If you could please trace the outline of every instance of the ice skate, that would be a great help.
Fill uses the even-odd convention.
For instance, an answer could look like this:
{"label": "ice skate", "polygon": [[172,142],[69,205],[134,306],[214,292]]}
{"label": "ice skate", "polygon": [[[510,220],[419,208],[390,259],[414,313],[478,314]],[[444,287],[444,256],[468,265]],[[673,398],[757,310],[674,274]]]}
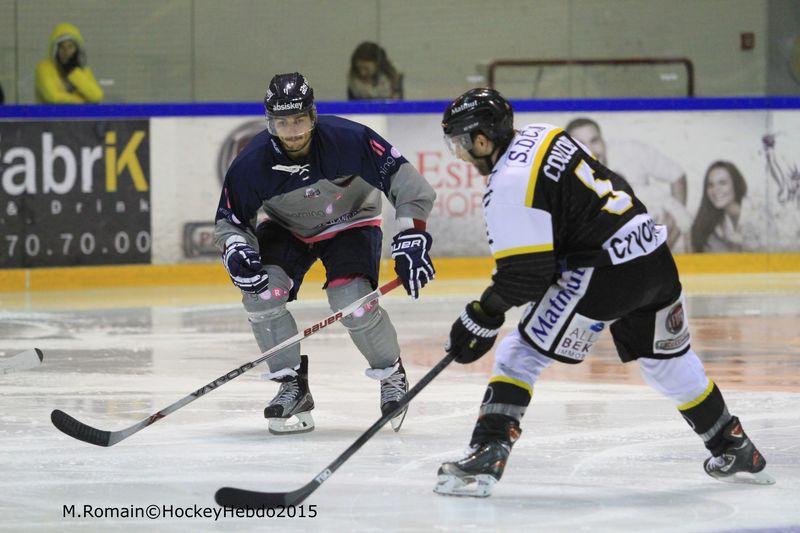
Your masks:
{"label": "ice skate", "polygon": [[264,417],[268,419],[268,431],[273,434],[289,434],[311,432],[314,428],[314,422],[310,412],[314,407],[314,402],[308,384],[308,356],[302,355],[299,369],[286,369],[270,374],[272,380],[281,383],[278,393],[264,410]]}
{"label": "ice skate", "polygon": [[765,471],[766,461],[745,433],[737,417],[733,417],[722,431],[726,446],[720,455],[709,457],[704,463],[704,469],[707,474],[721,481],[732,483],[744,483],[768,485],[775,483],[775,479]]}
{"label": "ice skate", "polygon": [[434,491],[439,494],[455,496],[486,497],[490,496],[494,485],[501,479],[514,442],[519,438],[521,432],[517,421],[508,422],[507,429],[508,438],[493,440],[472,445],[464,458],[457,461],[443,463],[438,470],[437,481]]}
{"label": "ice skate", "polygon": [[[385,369],[367,369],[365,372],[367,376],[380,381],[380,393],[381,411],[383,415],[390,413],[396,409],[399,402],[408,391],[408,383],[402,361],[398,358],[397,362],[393,365]],[[408,408],[407,405],[404,409],[390,420],[390,424],[395,432],[399,431],[404,420]]]}

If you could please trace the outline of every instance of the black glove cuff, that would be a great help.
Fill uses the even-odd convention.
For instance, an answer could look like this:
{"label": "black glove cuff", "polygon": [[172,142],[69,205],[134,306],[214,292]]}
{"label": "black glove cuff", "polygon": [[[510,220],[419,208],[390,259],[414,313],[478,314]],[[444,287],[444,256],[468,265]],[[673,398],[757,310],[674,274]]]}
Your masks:
{"label": "black glove cuff", "polygon": [[499,292],[494,289],[494,286],[488,286],[480,298],[480,307],[486,315],[493,316],[503,316],[513,305],[508,302],[501,296]]}
{"label": "black glove cuff", "polygon": [[466,308],[461,318],[466,328],[472,333],[478,336],[487,338],[496,336],[504,322],[505,315],[495,316],[491,316],[485,313],[478,301],[472,301]]}

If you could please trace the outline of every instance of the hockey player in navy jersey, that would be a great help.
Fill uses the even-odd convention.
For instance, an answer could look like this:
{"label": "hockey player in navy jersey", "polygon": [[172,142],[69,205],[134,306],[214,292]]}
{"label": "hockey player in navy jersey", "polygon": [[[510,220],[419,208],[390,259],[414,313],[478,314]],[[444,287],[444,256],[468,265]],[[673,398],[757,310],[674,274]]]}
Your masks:
{"label": "hockey player in navy jersey", "polygon": [[[242,290],[243,301],[255,338],[262,352],[297,333],[297,325],[285,304],[295,299],[306,272],[318,258],[326,270],[325,288],[331,310],[339,310],[377,288],[382,239],[381,224],[381,193],[393,204],[401,231],[391,241],[395,269],[409,295],[416,300],[420,291],[435,275],[429,254],[432,238],[424,229],[435,198],[435,191],[398,150],[366,126],[339,117],[317,115],[312,88],[302,74],[292,73],[273,76],[264,99],[267,127],[247,145],[228,168],[216,216],[215,239],[223,254],[223,262],[234,284]],[[380,381],[380,411],[391,412],[408,389],[396,333],[387,313],[377,304],[366,305],[341,321],[369,365],[366,375]],[[310,431],[315,427],[310,412],[315,405],[308,384],[308,360],[297,344],[268,359],[269,377],[280,384],[279,391],[264,410],[270,432],[280,434]],[[405,415],[405,410],[390,422],[397,432]],[[256,226],[256,214],[262,208],[269,219]]]}
{"label": "hockey player in navy jersey", "polygon": [[718,386],[706,376],[702,363],[692,349],[681,284],[666,239],[666,228],[655,224],[628,184],[592,156],[589,150],[554,125],[535,122],[515,131],[511,105],[497,92],[490,89],[472,89],[453,101],[445,111],[442,124],[446,141],[455,155],[489,177],[484,196],[484,211],[490,249],[497,265],[491,282],[478,301],[470,302],[452,327],[447,349],[462,364],[473,362],[491,350],[508,308],[527,304],[518,327],[501,341],[496,351],[492,373],[470,442],[470,452],[460,460],[441,464],[435,492],[448,495],[487,496],[502,475],[512,447],[521,434],[520,423],[532,397],[532,389],[542,370],[555,361],[574,364],[584,361],[602,330],[609,328],[622,362],[637,361],[646,383],[671,400],[711,453],[703,467],[710,476],[725,481],[770,484],[774,481],[765,470],[765,461],[743,430],[738,418],[730,414]]}

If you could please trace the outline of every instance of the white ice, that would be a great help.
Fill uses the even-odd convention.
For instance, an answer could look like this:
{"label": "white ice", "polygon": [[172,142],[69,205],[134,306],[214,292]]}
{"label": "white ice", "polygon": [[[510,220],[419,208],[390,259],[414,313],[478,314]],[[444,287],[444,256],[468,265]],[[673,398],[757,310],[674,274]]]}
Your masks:
{"label": "white ice", "polygon": [[[741,531],[800,527],[800,394],[797,389],[780,391],[722,390],[728,403],[765,456],[777,484],[769,487],[724,484],[707,477],[702,471],[705,449],[671,404],[638,381],[610,383],[603,379],[570,378],[571,368],[540,380],[504,477],[489,499],[448,498],[432,493],[437,466],[465,449],[486,382],[488,363],[471,368],[452,364],[417,397],[399,434],[385,427],[302,504],[307,515],[314,505],[315,518],[77,518],[85,506],[128,509],[149,506],[216,510],[212,495],[221,485],[265,491],[290,491],[308,483],[379,417],[377,383],[362,374],[366,365],[339,324],[329,327],[302,344],[308,355],[317,429],[305,435],[275,436],[268,434],[261,410],[277,389],[255,369],[115,446],[102,449],[63,435],[50,424],[50,412],[56,407],[98,428],[114,430],[132,425],[258,354],[243,311],[237,302],[107,308],[107,302],[74,311],[66,298],[58,310],[32,304],[0,312],[0,356],[37,346],[45,352],[44,364],[36,370],[0,376],[0,529],[11,531],[105,531],[116,529],[183,531],[274,529],[334,531]],[[398,330],[412,384],[445,354],[440,350],[451,323],[472,293],[424,297],[417,303],[393,294],[383,302]],[[324,301],[312,298],[291,304],[300,328],[329,315]],[[796,317],[800,308],[796,294],[782,299],[778,294],[756,311]],[[708,316],[714,309],[730,311],[733,300],[690,298],[693,316]],[[597,357],[611,365],[614,355],[609,345]],[[64,517],[64,506],[75,506],[76,517]],[[797,359],[785,368],[797,377]],[[105,300],[118,298],[111,290]]]}

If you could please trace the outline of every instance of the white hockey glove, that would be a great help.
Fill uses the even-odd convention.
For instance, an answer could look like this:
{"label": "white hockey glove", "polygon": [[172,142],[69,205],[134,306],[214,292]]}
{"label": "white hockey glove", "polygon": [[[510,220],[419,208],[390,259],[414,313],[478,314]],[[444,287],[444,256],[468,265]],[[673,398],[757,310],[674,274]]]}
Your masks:
{"label": "white hockey glove", "polygon": [[433,239],[426,231],[411,228],[400,232],[393,239],[391,247],[392,256],[395,261],[395,270],[408,294],[414,299],[418,299],[420,289],[434,278],[435,272],[429,253]]}
{"label": "white hockey glove", "polygon": [[224,265],[233,283],[244,292],[256,294],[264,292],[268,287],[268,273],[263,268],[258,252],[249,245],[242,236],[232,236],[227,240],[223,258]]}

